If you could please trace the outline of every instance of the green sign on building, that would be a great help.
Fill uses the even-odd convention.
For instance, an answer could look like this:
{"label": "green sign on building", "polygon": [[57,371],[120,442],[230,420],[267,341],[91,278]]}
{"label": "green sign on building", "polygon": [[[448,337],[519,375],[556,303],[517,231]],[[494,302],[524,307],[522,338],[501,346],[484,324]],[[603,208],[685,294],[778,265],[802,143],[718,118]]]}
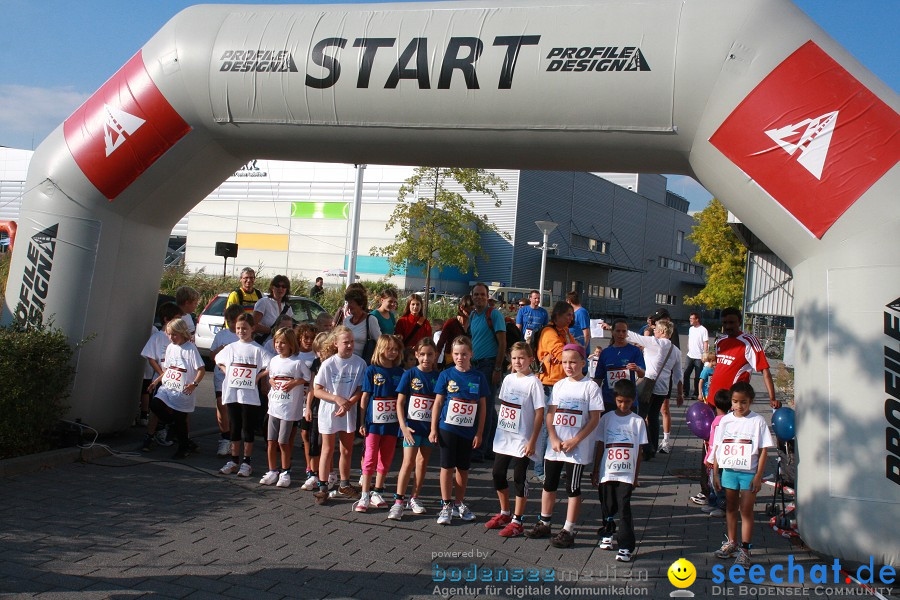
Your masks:
{"label": "green sign on building", "polygon": [[291,218],[310,219],[338,219],[345,220],[349,218],[349,202],[320,202],[298,201],[292,202],[291,213]]}

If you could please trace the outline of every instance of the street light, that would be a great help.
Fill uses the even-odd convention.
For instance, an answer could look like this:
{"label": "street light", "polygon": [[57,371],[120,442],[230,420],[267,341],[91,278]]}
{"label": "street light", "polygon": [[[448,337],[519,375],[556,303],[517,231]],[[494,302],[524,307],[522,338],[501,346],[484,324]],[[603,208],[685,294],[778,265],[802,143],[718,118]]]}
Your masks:
{"label": "street light", "polygon": [[544,290],[546,266],[548,247],[548,242],[549,234],[557,228],[558,224],[551,221],[536,221],[535,223],[543,235],[543,243],[540,247],[542,251],[542,256],[540,276],[539,292],[542,299]]}

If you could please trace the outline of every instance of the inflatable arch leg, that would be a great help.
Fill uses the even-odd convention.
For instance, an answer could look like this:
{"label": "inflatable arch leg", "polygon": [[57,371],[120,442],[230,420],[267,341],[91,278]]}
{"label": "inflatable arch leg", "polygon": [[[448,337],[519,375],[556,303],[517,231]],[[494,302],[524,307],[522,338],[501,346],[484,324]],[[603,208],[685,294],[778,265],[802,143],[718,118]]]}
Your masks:
{"label": "inflatable arch leg", "polygon": [[20,251],[14,253],[3,320],[42,321],[51,318],[74,339],[95,336],[79,354],[71,414],[105,431],[126,426],[140,379],[137,355],[147,332],[169,230],[192,206],[249,158],[347,162],[686,173],[695,176],[792,267],[796,280],[798,440],[800,445],[799,522],[802,537],[815,549],[842,557],[895,564],[900,556],[900,285],[897,192],[900,187],[897,97],[786,0],[663,0],[656,2],[576,2],[557,7],[534,0],[498,7],[477,0],[463,3],[344,6],[197,6],[179,14],[41,145],[33,157],[21,219]]}

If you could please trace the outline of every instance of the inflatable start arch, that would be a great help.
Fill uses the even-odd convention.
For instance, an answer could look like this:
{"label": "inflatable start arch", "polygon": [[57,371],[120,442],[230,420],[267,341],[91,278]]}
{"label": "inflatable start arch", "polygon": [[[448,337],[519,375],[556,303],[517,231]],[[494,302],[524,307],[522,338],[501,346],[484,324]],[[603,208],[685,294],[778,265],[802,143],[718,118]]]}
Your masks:
{"label": "inflatable start arch", "polygon": [[842,557],[896,564],[900,553],[900,258],[897,193],[900,188],[898,98],[786,0],[655,0],[578,0],[558,6],[538,0],[518,0],[499,7],[487,1],[346,6],[200,6],[178,14],[39,147],[32,160],[4,308],[4,321],[40,322],[50,318],[74,340],[94,336],[79,352],[71,414],[102,430],[122,429],[130,420],[140,378],[137,356],[148,331],[167,238],[174,223],[249,158],[346,162],[685,173],[696,177],[792,268],[796,281],[798,439],[800,444],[799,521],[802,536],[813,548]]}

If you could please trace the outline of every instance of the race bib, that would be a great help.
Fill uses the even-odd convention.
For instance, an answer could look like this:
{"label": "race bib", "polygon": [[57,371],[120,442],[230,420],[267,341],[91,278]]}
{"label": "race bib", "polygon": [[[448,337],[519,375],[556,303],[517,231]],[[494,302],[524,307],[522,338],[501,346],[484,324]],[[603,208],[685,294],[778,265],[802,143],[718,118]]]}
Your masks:
{"label": "race bib", "polygon": [[553,426],[580,428],[584,425],[584,418],[581,411],[565,409],[557,409],[554,415]]}
{"label": "race bib", "polygon": [[228,387],[236,389],[255,389],[258,369],[255,365],[234,364],[229,366],[227,375],[228,381]]}
{"label": "race bib", "polygon": [[433,406],[435,399],[434,397],[421,395],[411,395],[408,402],[408,419],[430,423],[432,419]]}
{"label": "race bib", "polygon": [[467,400],[460,398],[449,398],[445,422],[450,425],[454,425],[464,427],[470,427],[474,426],[477,409],[477,401],[473,400]]}
{"label": "race bib", "polygon": [[396,398],[374,398],[371,400],[372,412],[372,424],[389,424],[398,422],[397,413]]}
{"label": "race bib", "polygon": [[497,427],[512,434],[519,434],[521,429],[522,421],[522,406],[502,401],[501,401],[501,407],[498,416],[498,420]]}
{"label": "race bib", "polygon": [[614,443],[606,445],[605,473],[610,475],[625,476],[628,478],[633,478],[635,468],[636,454],[633,445],[629,443]]}
{"label": "race bib", "polygon": [[533,330],[531,329],[525,329],[523,338],[526,343],[530,343],[533,334]]}
{"label": "race bib", "polygon": [[165,388],[176,393],[182,393],[186,387],[185,377],[186,373],[186,370],[175,366],[168,366],[163,375],[162,386]]}
{"label": "race bib", "polygon": [[591,356],[588,360],[588,375],[592,380],[596,376],[596,372],[599,360],[596,356]]}
{"label": "race bib", "polygon": [[291,402],[292,393],[283,389],[292,379],[288,377],[284,378],[274,378],[270,380],[271,388],[269,395],[269,402],[275,404],[287,404]]}
{"label": "race bib", "polygon": [[726,439],[723,443],[719,453],[719,467],[743,471],[751,471],[752,440]]}
{"label": "race bib", "polygon": [[619,369],[607,369],[607,383],[610,388],[612,388],[613,384],[619,380],[630,379],[630,374],[628,369],[621,368]]}

